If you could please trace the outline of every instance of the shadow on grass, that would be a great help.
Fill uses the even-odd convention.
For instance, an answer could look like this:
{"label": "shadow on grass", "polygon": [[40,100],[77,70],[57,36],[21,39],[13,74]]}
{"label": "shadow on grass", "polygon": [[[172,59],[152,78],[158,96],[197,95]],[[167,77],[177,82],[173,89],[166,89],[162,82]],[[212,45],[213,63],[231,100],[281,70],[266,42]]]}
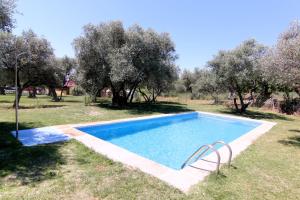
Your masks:
{"label": "shadow on grass", "polygon": [[71,103],[82,103],[85,101],[81,100],[67,100],[65,99],[60,102],[65,103],[63,102]]}
{"label": "shadow on grass", "polygon": [[[16,125],[12,122],[0,122],[0,150],[4,148],[17,148],[21,146],[21,142],[20,144],[13,136],[10,132],[15,130]],[[31,123],[19,123],[19,130],[32,128],[35,126]]]}
{"label": "shadow on grass", "polygon": [[5,100],[0,100],[0,103],[13,103],[13,101]]}
{"label": "shadow on grass", "polygon": [[298,129],[291,129],[288,131],[300,133],[300,130]]}
{"label": "shadow on grass", "polygon": [[[19,109],[25,109],[23,110],[28,109],[33,109],[48,108],[58,108],[67,106],[65,105],[33,105],[27,106],[21,105],[20,104]],[[16,109],[11,106],[7,108],[12,109]]]}
{"label": "shadow on grass", "polygon": [[246,117],[254,119],[271,119],[280,120],[293,121],[293,119],[285,117],[285,116],[279,114],[273,113],[261,112],[248,110],[244,113],[240,113],[233,109],[229,109],[231,110],[220,110],[221,113],[227,114],[231,114],[239,116]]}
{"label": "shadow on grass", "polygon": [[118,110],[123,109],[121,110],[126,110],[131,114],[145,114],[160,113],[164,114],[175,113],[184,112],[195,111],[193,110],[188,108],[183,104],[171,102],[159,102],[151,104],[147,103],[134,103],[122,108],[116,107],[111,106],[109,103],[101,103],[96,105],[98,106],[105,109],[114,110]]}
{"label": "shadow on grass", "polygon": [[[14,123],[6,122],[0,122],[0,178],[3,177],[7,180],[20,182],[22,184],[26,184],[35,183],[44,180],[49,179],[57,175],[56,169],[58,168],[59,164],[63,164],[64,160],[61,155],[59,151],[60,147],[64,144],[59,143],[48,145],[40,145],[32,147],[25,147],[20,144],[10,133],[14,129],[15,125]],[[20,129],[25,129],[32,128],[31,124],[20,124]]]}
{"label": "shadow on grass", "polygon": [[300,136],[291,136],[293,137],[288,137],[288,138],[283,140],[279,140],[278,142],[285,145],[290,145],[300,147]]}

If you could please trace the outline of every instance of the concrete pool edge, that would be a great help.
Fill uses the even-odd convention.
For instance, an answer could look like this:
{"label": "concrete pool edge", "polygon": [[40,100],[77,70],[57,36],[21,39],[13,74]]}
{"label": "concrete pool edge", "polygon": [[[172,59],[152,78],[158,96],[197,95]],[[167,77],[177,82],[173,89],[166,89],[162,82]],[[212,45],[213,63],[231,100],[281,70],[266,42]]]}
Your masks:
{"label": "concrete pool edge", "polygon": [[[186,193],[187,193],[192,186],[198,183],[216,169],[216,164],[214,163],[204,162],[200,160],[190,166],[188,166],[181,170],[175,170],[138,155],[111,143],[98,138],[84,132],[78,130],[76,127],[122,122],[155,118],[160,117],[171,116],[185,113],[177,113],[173,114],[163,114],[116,120],[69,125],[55,126],[65,133],[98,153],[102,154],[115,161],[120,162],[128,166],[133,167],[153,176]],[[270,130],[276,123],[260,120],[251,119],[247,118],[229,115],[204,112],[197,111],[198,113],[203,114],[223,117],[248,121],[254,121],[262,124],[229,143],[233,151],[233,159],[248,147],[259,137]],[[221,162],[224,163],[228,156],[228,151],[226,147],[222,147],[218,150],[222,158]],[[204,158],[210,160],[215,160],[215,154],[210,154]],[[187,113],[194,113],[192,112],[184,112]]]}

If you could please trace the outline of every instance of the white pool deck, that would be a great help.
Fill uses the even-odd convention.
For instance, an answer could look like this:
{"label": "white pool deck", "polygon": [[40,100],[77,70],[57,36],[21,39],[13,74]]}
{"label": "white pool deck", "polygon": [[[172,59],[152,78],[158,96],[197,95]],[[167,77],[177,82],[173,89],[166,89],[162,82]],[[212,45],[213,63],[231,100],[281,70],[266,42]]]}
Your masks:
{"label": "white pool deck", "polygon": [[[84,132],[78,130],[77,127],[100,124],[107,124],[124,121],[130,121],[140,119],[147,119],[165,116],[171,116],[177,114],[163,114],[161,115],[154,115],[141,117],[117,120],[77,124],[62,125],[49,127],[52,129],[50,130],[56,129],[70,137],[75,139],[97,152],[104,155],[113,160],[142,171],[153,176],[186,193],[191,189],[191,187],[201,181],[212,172],[216,170],[216,163],[200,160],[180,170],[175,170],[138,155],[118,146]],[[247,121],[261,122],[262,124],[228,144],[232,147],[232,159],[233,159],[248,147],[259,137],[270,130],[276,123],[260,120],[256,120],[247,118],[228,115],[203,112],[197,112],[209,115],[225,117],[235,119],[241,119]],[[227,162],[229,154],[229,152],[225,145],[218,150],[221,157],[221,165]],[[204,158],[205,160],[214,161],[217,159],[215,154],[212,153]]]}

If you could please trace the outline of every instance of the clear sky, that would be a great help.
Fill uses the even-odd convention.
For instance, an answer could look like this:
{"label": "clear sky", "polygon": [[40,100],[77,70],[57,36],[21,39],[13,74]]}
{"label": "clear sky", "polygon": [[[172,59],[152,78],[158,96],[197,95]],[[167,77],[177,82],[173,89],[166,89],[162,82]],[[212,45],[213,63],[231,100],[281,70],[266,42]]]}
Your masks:
{"label": "clear sky", "polygon": [[60,57],[66,55],[74,57],[74,51],[71,44],[74,38],[78,37],[82,32],[82,27],[86,24],[90,23],[95,24],[115,20],[121,20],[126,27],[136,23],[145,28],[152,28],[159,32],[169,32],[176,46],[176,50],[179,56],[177,63],[182,69],[185,68],[191,69],[195,67],[201,67],[217,53],[221,49],[229,49],[234,47],[244,40],[251,38],[255,38],[260,42],[267,45],[271,45],[275,44],[279,34],[286,29],[291,21],[300,18],[300,0],[229,0],[223,1],[219,0],[200,1],[202,0],[158,0],[17,0],[17,9],[21,14],[15,16],[17,22],[14,33],[19,34],[24,30],[31,28],[39,35],[43,36],[49,40],[55,50],[55,54]]}

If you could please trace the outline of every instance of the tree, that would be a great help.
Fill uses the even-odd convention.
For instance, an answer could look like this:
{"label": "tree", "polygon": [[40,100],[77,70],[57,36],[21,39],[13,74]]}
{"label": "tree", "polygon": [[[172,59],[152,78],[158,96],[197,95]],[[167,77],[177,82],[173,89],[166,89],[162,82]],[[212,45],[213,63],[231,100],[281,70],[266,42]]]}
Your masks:
{"label": "tree", "polygon": [[62,98],[63,90],[66,89],[69,82],[69,81],[73,80],[73,81],[77,78],[75,77],[76,71],[77,67],[78,68],[76,60],[67,56],[62,57],[64,58],[56,59],[57,70],[58,71],[56,72],[61,74],[61,88],[60,101]]}
{"label": "tree", "polygon": [[182,73],[181,78],[183,84],[186,89],[186,91],[193,93],[192,92],[192,85],[195,81],[193,75],[193,73],[188,70],[185,69]]}
{"label": "tree", "polygon": [[[0,77],[0,85],[3,89],[7,84],[12,85],[14,82],[14,69],[16,62],[16,56],[22,52],[24,50],[23,47],[22,41],[17,37],[8,32],[0,32],[0,68],[1,72]],[[20,62],[25,60],[19,60]]]}
{"label": "tree", "polygon": [[146,90],[144,91],[143,92],[141,88],[139,88],[139,92],[141,93],[144,98],[145,102],[156,102],[156,98],[164,92],[166,92],[173,88],[173,84],[178,78],[178,69],[176,66],[175,66],[163,68],[159,71],[155,72],[148,77],[143,83],[145,84],[140,85]]}
{"label": "tree", "polygon": [[295,91],[300,96],[300,24],[296,21],[290,24],[290,26],[287,30],[281,34],[275,46],[271,48],[269,48],[267,52],[260,60],[262,78],[263,82],[259,84],[262,92],[266,94],[265,96],[268,97],[275,90],[284,92],[286,98],[290,98],[289,95],[290,92]]}
{"label": "tree", "polygon": [[6,94],[5,91],[5,87],[9,85],[9,83],[10,85],[12,80],[9,78],[12,77],[12,74],[11,74],[6,70],[2,68],[0,68],[0,95],[4,95]]}
{"label": "tree", "polygon": [[[113,96],[112,101],[113,105],[121,106],[132,101],[132,98],[137,89],[141,92],[144,88],[152,90],[152,100],[155,101],[156,96],[164,90],[158,86],[164,87],[163,81],[167,82],[172,79],[170,73],[174,71],[174,61],[176,58],[174,46],[167,33],[159,34],[152,30],[145,30],[136,25],[125,30],[121,22],[117,22],[103,23],[97,26],[90,25],[84,26],[84,35],[78,38],[74,41],[74,45],[79,64],[79,72],[81,79],[81,85],[92,98],[94,100],[96,100],[96,96],[102,88],[107,87],[111,88]],[[157,79],[158,74],[162,79]]]}
{"label": "tree", "polygon": [[271,98],[272,93],[279,90],[282,87],[279,84],[280,73],[278,73],[275,61],[274,52],[273,48],[268,48],[265,53],[259,60],[259,64],[257,68],[255,69],[257,77],[256,86],[257,98],[256,96],[255,104],[256,106],[261,107],[267,100]]}
{"label": "tree", "polygon": [[[49,69],[52,65],[50,64],[54,57],[53,50],[50,44],[47,40],[43,38],[39,38],[33,31],[29,30],[30,31],[23,32],[22,36],[17,37],[9,33],[0,33],[0,69],[7,71],[7,72],[12,75],[9,79],[14,80],[15,65],[18,61],[17,81],[19,96],[19,101],[24,89],[30,86],[47,85],[50,78],[54,78],[54,76]],[[17,55],[20,55],[21,53],[25,53],[17,59]]]}
{"label": "tree", "polygon": [[[241,112],[245,112],[251,101],[245,102],[244,97],[244,93],[251,93],[255,90],[258,77],[255,70],[259,64],[259,59],[264,55],[266,48],[261,45],[257,44],[256,40],[246,40],[241,45],[230,51],[220,51],[217,56],[215,56],[213,60],[208,63],[208,65],[215,74],[218,80],[218,84],[221,84],[228,88],[229,91],[236,94],[233,98],[234,104],[237,111]],[[240,103],[240,109],[236,100],[239,99]]]}
{"label": "tree", "polygon": [[152,30],[140,31],[142,29],[139,27],[135,27],[136,31],[134,31],[140,35],[138,36],[132,37],[132,40],[128,42],[131,44],[137,44],[136,38],[141,38],[142,44],[142,48],[136,53],[137,55],[134,61],[134,66],[138,69],[139,73],[139,83],[140,81],[139,91],[147,102],[155,102],[157,97],[163,92],[169,91],[173,86],[174,81],[178,79],[178,75],[179,69],[175,64],[175,60],[177,59],[177,55],[175,53],[175,45],[171,40],[169,34],[165,33],[159,34]]}
{"label": "tree", "polygon": [[203,69],[201,70],[197,70],[197,79],[195,83],[191,85],[193,93],[193,96],[200,97],[198,96],[205,95],[211,95],[214,100],[215,103],[219,102],[218,101],[218,97],[219,93],[223,91],[224,87],[218,83],[216,74],[211,71],[207,69]]}
{"label": "tree", "polygon": [[13,15],[15,13],[16,3],[15,5],[15,0],[1,0],[0,3],[0,30],[4,31],[11,32],[11,31],[14,26],[14,22]]}
{"label": "tree", "polygon": [[276,46],[275,47],[273,57],[276,70],[279,76],[278,78],[279,84],[282,88],[288,94],[289,91],[295,91],[300,97],[300,25],[298,21],[294,21],[290,26],[287,31],[283,32],[280,36]]}

